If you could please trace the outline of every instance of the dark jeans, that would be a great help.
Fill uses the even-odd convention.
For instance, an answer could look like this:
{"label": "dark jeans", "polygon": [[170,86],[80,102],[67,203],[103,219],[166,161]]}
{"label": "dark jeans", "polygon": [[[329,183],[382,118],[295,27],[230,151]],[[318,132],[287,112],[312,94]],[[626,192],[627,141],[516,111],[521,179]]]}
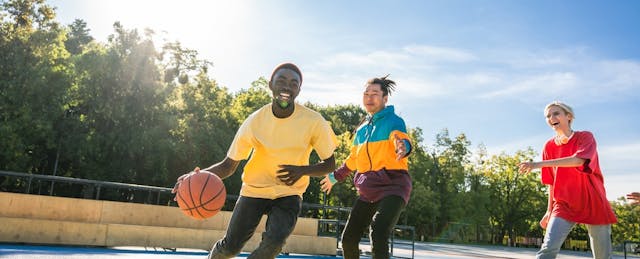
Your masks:
{"label": "dark jeans", "polygon": [[359,258],[359,243],[362,235],[369,225],[371,225],[370,237],[372,248],[372,259],[390,258],[388,241],[391,233],[399,218],[401,212],[405,205],[404,201],[400,196],[390,195],[377,202],[373,203],[366,202],[358,199],[354,205],[347,221],[342,237],[343,254],[345,259]]}
{"label": "dark jeans", "polygon": [[240,196],[236,204],[225,236],[220,240],[215,243],[209,255],[208,259],[223,259],[235,257],[240,252],[244,245],[252,236],[263,214],[267,214],[266,229],[262,236],[261,244],[249,255],[248,259],[261,259],[274,258],[281,252],[286,240],[293,230],[296,224],[299,213],[301,209],[301,198],[296,195],[279,198],[274,200]]}

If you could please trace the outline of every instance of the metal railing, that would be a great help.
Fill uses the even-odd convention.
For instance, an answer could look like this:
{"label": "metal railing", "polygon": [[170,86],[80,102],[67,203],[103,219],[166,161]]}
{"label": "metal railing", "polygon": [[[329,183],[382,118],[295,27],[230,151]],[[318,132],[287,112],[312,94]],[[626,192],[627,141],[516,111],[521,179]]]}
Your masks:
{"label": "metal railing", "polygon": [[[148,193],[148,197],[155,195],[155,205],[167,205],[165,204],[161,204],[161,198],[164,194],[169,201],[173,195],[171,192],[172,188],[152,186],[124,183],[93,180],[59,176],[21,173],[17,172],[5,171],[0,170],[0,176],[6,176],[25,180],[24,189],[21,193],[32,194],[38,194],[42,195],[42,191],[32,192],[33,186],[36,181],[41,182],[51,182],[51,187],[47,194],[50,196],[54,196],[53,189],[53,183],[64,183],[74,185],[79,185],[85,187],[91,187],[91,194],[82,198],[101,200],[103,191],[108,188],[113,189],[144,192]],[[235,200],[237,199],[237,195],[227,195],[227,199]]]}
{"label": "metal railing", "polygon": [[636,246],[630,246],[631,253],[632,252],[636,254],[640,254],[640,241],[633,241],[627,240],[623,242],[623,248],[624,258],[626,259],[627,257],[627,244],[636,244]]}
{"label": "metal railing", "polygon": [[[157,204],[159,204],[160,195],[164,193],[169,194],[171,193],[171,188],[149,186],[134,184],[130,184],[113,182],[92,180],[50,175],[46,175],[30,174],[6,171],[0,171],[0,176],[7,176],[21,178],[25,178],[27,182],[24,193],[30,194],[34,180],[43,181],[50,181],[53,183],[58,182],[83,185],[84,186],[94,186],[96,191],[95,198],[96,200],[100,200],[101,191],[104,187],[108,187],[118,189],[133,189],[145,191],[152,193],[157,193]],[[48,194],[53,196],[53,189],[51,189]]]}

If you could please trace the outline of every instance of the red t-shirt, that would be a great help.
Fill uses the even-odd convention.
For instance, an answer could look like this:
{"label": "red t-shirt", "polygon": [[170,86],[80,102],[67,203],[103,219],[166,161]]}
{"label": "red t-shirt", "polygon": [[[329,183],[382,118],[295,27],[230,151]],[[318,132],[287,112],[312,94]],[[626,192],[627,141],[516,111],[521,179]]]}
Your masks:
{"label": "red t-shirt", "polygon": [[572,222],[595,225],[612,224],[618,222],[607,198],[603,182],[603,176],[599,166],[595,140],[591,132],[585,131],[576,131],[567,143],[559,146],[555,143],[553,138],[546,142],[543,152],[543,160],[548,160],[574,156],[586,160],[582,166],[574,167],[542,167],[541,177],[542,183],[550,185],[553,195],[554,204],[551,216],[556,216]]}

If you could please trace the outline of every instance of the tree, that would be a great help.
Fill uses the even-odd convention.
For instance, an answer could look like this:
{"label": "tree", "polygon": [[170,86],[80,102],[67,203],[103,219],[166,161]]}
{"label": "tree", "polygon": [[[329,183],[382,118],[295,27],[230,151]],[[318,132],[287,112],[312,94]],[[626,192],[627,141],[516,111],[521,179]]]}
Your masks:
{"label": "tree", "polygon": [[620,197],[617,201],[611,202],[612,207],[617,217],[618,221],[617,223],[612,225],[612,242],[615,244],[621,244],[625,241],[633,241],[640,242],[640,206],[635,206],[627,203],[624,197]]}
{"label": "tree", "polygon": [[463,193],[466,191],[465,186],[465,175],[466,165],[469,161],[470,152],[468,149],[470,142],[464,134],[460,134],[454,139],[450,139],[448,130],[445,129],[436,135],[435,148],[431,155],[434,159],[434,163],[430,173],[430,186],[434,191],[439,202],[439,210],[436,217],[437,227],[436,232],[440,232],[444,226],[447,226],[449,222],[456,221],[461,218],[464,213],[462,205]]}
{"label": "tree", "polygon": [[231,106],[231,113],[238,123],[242,123],[249,115],[265,105],[271,103],[272,97],[269,89],[268,82],[264,77],[261,77],[251,83],[251,88],[245,89],[241,89],[234,97]]}
{"label": "tree", "polygon": [[59,24],[54,20],[55,16],[54,8],[45,4],[45,0],[13,0],[9,1],[2,1],[1,6],[2,8],[2,12],[6,12],[13,21],[13,23],[7,23],[2,26],[13,32],[17,32],[21,31],[25,33],[25,36],[36,30],[46,31],[50,29],[56,30]]}
{"label": "tree", "polygon": [[67,39],[65,43],[65,46],[68,52],[74,55],[80,54],[84,49],[86,45],[93,41],[93,37],[89,33],[86,22],[80,19],[75,19],[71,25],[69,25],[67,35]]}
{"label": "tree", "polygon": [[67,91],[71,83],[71,72],[68,53],[63,46],[64,34],[53,19],[55,15],[52,8],[45,4],[43,0],[35,1],[15,1],[1,2],[0,9],[0,45],[0,105],[0,147],[0,169],[11,170],[35,173],[48,173],[52,171],[60,136],[55,130],[63,119],[68,101]]}
{"label": "tree", "polygon": [[[226,89],[219,86],[216,81],[208,78],[203,71],[195,77],[195,83],[182,84],[175,89],[176,99],[172,102],[181,104],[176,107],[178,126],[173,132],[173,137],[177,140],[176,149],[178,153],[171,168],[176,168],[171,179],[175,179],[182,174],[192,170],[196,165],[203,168],[222,160],[226,157],[227,151],[234,137],[239,125],[230,108],[233,101],[232,96]],[[224,181],[228,193],[238,193],[241,186],[240,173],[237,173]],[[244,168],[239,166],[238,170]]]}
{"label": "tree", "polygon": [[502,243],[504,235],[508,235],[513,246],[517,234],[527,234],[534,228],[539,228],[538,223],[546,208],[546,197],[544,194],[545,187],[539,183],[535,174],[522,174],[518,172],[518,164],[522,161],[530,161],[536,153],[530,148],[524,151],[517,151],[515,155],[511,156],[505,154],[495,155],[486,161],[480,166],[479,171],[487,177],[487,181],[489,188],[489,197],[491,201],[488,208],[490,216],[490,223],[495,231],[493,241],[498,244]]}
{"label": "tree", "polygon": [[176,79],[181,84],[187,84],[189,81],[189,76],[194,73],[198,74],[202,73],[206,74],[209,68],[212,64],[209,60],[198,59],[198,51],[182,47],[181,42],[172,42],[164,44],[162,53],[160,53],[163,59],[168,59],[168,62],[163,63],[164,77],[164,81],[168,83],[174,82]]}
{"label": "tree", "polygon": [[361,107],[353,104],[329,106],[321,106],[310,103],[307,103],[304,105],[321,113],[325,119],[331,122],[332,129],[336,135],[341,135],[348,132],[350,138],[353,132],[362,122],[364,118],[367,114]]}
{"label": "tree", "polygon": [[484,228],[489,222],[489,213],[488,208],[491,202],[490,195],[491,186],[489,185],[487,177],[477,169],[482,166],[487,157],[487,152],[484,145],[480,145],[476,154],[476,161],[472,164],[469,165],[466,177],[467,191],[463,196],[463,205],[466,209],[464,215],[463,221],[468,222],[474,226],[475,237],[474,235],[475,242],[480,242],[486,240],[481,236],[486,233]]}
{"label": "tree", "polygon": [[431,235],[435,237],[436,225],[436,219],[439,214],[440,207],[440,203],[437,198],[437,194],[430,183],[431,179],[431,174],[435,162],[432,157],[428,154],[427,147],[424,145],[423,132],[421,128],[409,129],[409,135],[412,141],[412,149],[409,158],[409,172],[412,178],[412,183],[413,187],[410,200],[405,210],[401,216],[404,225],[413,225],[416,229],[416,233],[418,237],[422,237]]}
{"label": "tree", "polygon": [[84,134],[83,141],[76,146],[83,156],[77,158],[75,176],[84,178],[157,185],[166,184],[169,170],[166,163],[173,154],[165,152],[171,148],[170,133],[173,126],[170,118],[166,117],[165,103],[171,90],[159,80],[160,76],[158,54],[148,33],[143,38],[134,30],[129,31],[116,22],[114,26],[115,33],[109,37],[109,42],[106,46],[94,45],[83,52],[76,62],[77,87],[74,92],[80,122],[84,131],[75,134]]}

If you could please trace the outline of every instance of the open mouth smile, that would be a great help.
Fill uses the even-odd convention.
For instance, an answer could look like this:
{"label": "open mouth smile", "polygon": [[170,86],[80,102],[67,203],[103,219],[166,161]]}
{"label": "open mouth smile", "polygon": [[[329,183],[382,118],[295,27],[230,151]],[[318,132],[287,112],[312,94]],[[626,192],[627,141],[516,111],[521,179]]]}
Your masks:
{"label": "open mouth smile", "polygon": [[285,100],[289,100],[291,96],[291,94],[289,93],[282,92],[279,94],[279,98]]}

